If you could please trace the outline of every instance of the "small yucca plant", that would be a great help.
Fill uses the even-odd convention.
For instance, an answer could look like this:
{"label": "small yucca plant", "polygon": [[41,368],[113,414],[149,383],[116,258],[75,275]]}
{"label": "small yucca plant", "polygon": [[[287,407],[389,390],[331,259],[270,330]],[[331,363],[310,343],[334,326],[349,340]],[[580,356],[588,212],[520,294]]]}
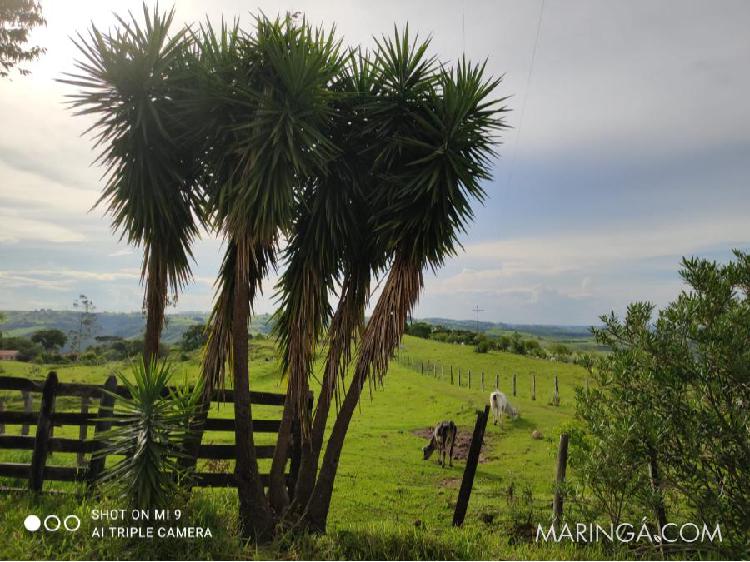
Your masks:
{"label": "small yucca plant", "polygon": [[180,487],[190,475],[178,461],[183,455],[183,444],[189,432],[191,418],[197,414],[200,404],[201,387],[191,388],[186,384],[171,390],[168,385],[172,377],[172,366],[166,362],[153,362],[148,366],[141,360],[132,364],[130,380],[118,373],[118,378],[130,394],[130,398],[117,397],[115,415],[113,419],[116,423],[103,437],[105,445],[96,455],[117,455],[122,457],[117,463],[105,469],[99,482],[114,496],[126,500],[130,507],[136,509],[153,509],[163,507],[173,500]]}

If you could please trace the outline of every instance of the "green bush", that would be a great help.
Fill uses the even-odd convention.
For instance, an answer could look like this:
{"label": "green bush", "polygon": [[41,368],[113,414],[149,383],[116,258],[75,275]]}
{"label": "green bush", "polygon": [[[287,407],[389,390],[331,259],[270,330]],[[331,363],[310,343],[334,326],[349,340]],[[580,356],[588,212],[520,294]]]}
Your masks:
{"label": "green bush", "polygon": [[[736,261],[722,265],[702,259],[684,259],[681,275],[688,288],[654,318],[654,306],[648,302],[631,304],[622,322],[613,314],[601,318],[605,326],[594,331],[598,341],[613,350],[592,369],[595,384],[588,390],[578,389],[578,413],[585,431],[574,443],[570,458],[579,460],[578,470],[599,506],[613,518],[624,512],[652,514],[663,499],[667,509],[687,509],[690,520],[722,524],[724,553],[745,559],[750,549],[750,442],[748,405],[750,401],[748,337],[750,330],[750,255],[735,251]],[[652,463],[662,475],[655,483],[664,494],[654,494],[646,477]]]}

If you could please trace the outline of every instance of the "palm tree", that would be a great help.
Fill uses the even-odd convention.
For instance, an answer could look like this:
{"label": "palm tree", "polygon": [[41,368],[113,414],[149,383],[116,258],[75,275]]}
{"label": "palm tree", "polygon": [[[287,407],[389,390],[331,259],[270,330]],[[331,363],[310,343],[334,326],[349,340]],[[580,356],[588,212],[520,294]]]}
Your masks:
{"label": "palm tree", "polygon": [[188,75],[185,71],[185,58],[189,39],[183,30],[169,37],[175,11],[150,13],[144,4],[142,25],[131,13],[129,20],[117,17],[119,26],[114,33],[103,33],[92,25],[87,37],[79,35],[75,43],[83,58],[76,63],[77,72],[68,74],[60,81],[80,88],[80,92],[69,96],[77,115],[93,115],[97,119],[86,132],[95,132],[95,144],[101,151],[96,162],[105,166],[105,187],[97,204],[105,204],[113,220],[113,228],[130,243],[143,248],[142,279],[145,283],[144,307],[147,314],[144,348],[144,362],[149,366],[157,356],[164,315],[170,292],[176,296],[190,277],[191,244],[202,226],[197,211],[202,197],[197,182],[201,172],[191,138],[189,124],[179,110],[179,101],[184,95]]}
{"label": "palm tree", "polygon": [[243,534],[263,539],[270,536],[273,520],[259,477],[253,437],[248,370],[248,323],[252,300],[273,261],[278,238],[290,229],[293,218],[294,201],[306,178],[314,176],[314,170],[323,168],[335,150],[321,130],[330,112],[326,86],[339,70],[338,46],[333,35],[288,18],[273,21],[258,16],[254,35],[245,35],[234,29],[217,35],[209,25],[204,28],[199,56],[204,68],[202,83],[211,103],[195,105],[212,109],[206,120],[217,119],[221,121],[208,127],[207,156],[210,180],[208,190],[214,224],[227,240],[227,249],[218,284],[218,293],[210,325],[210,338],[204,373],[211,387],[222,383],[225,361],[230,361],[233,375],[237,456],[236,472]]}
{"label": "palm tree", "polygon": [[375,161],[378,183],[371,196],[372,224],[379,245],[393,256],[387,280],[360,342],[352,379],[332,429],[315,486],[307,507],[307,523],[313,530],[324,531],[337,468],[347,430],[365,384],[370,380],[380,381],[386,373],[390,357],[401,339],[407,318],[421,293],[424,267],[438,268],[456,249],[459,235],[472,217],[471,199],[481,200],[484,194],[480,181],[488,179],[493,151],[493,133],[503,127],[501,100],[488,99],[500,80],[484,78],[484,65],[474,66],[464,60],[453,70],[446,70],[426,55],[429,42],[409,42],[408,28],[402,35],[396,30],[393,37],[378,41],[376,60],[380,90],[371,110],[372,133],[381,141]]}

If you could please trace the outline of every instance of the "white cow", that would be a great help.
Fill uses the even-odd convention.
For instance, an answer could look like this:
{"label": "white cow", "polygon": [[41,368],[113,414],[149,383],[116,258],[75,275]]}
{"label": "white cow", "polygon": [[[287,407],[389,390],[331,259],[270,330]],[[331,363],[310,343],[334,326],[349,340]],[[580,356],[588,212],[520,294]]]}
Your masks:
{"label": "white cow", "polygon": [[506,395],[497,389],[490,394],[490,404],[494,419],[494,424],[497,424],[499,419],[502,426],[502,418],[503,414],[507,415],[509,418],[514,419],[518,417],[518,410],[511,405]]}

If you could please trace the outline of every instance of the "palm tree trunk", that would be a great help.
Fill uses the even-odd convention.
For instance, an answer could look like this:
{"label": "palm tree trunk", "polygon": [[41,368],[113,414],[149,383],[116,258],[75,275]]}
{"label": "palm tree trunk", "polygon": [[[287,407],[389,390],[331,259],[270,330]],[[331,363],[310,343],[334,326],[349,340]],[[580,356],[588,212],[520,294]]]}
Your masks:
{"label": "palm tree trunk", "polygon": [[284,470],[286,466],[289,454],[289,446],[294,416],[294,402],[288,393],[287,393],[273,457],[270,475],[268,498],[272,510],[278,516],[284,513],[289,504],[289,497]]}
{"label": "palm tree trunk", "polygon": [[390,357],[398,344],[403,334],[407,318],[418,298],[422,285],[422,273],[420,264],[411,263],[407,257],[399,254],[395,259],[386,284],[364,333],[353,378],[334,424],[326,449],[322,464],[306,512],[306,522],[312,531],[325,532],[334,483],[345,438],[364,385],[370,373],[379,379],[386,373]]}
{"label": "palm tree trunk", "polygon": [[310,439],[303,442],[300,467],[295,489],[294,502],[300,510],[308,504],[314,486],[331,405],[336,392],[339,376],[349,362],[351,345],[356,331],[362,327],[369,283],[369,263],[365,269],[367,275],[362,277],[350,272],[345,279],[340,300],[330,325],[328,339],[328,349],[325,370],[312,424]]}
{"label": "palm tree trunk", "polygon": [[167,283],[167,277],[164,264],[160,263],[159,254],[151,247],[148,252],[146,271],[146,294],[145,301],[147,314],[144,341],[144,362],[146,366],[151,365],[158,357],[160,337],[164,322],[164,314],[166,305]]}
{"label": "palm tree trunk", "polygon": [[236,463],[235,474],[237,479],[240,508],[240,525],[242,535],[261,541],[270,539],[272,535],[273,520],[263,490],[259,474],[254,442],[248,370],[248,336],[247,332],[249,316],[248,259],[246,244],[238,243],[234,307],[232,322],[232,363],[234,386],[234,398]]}

